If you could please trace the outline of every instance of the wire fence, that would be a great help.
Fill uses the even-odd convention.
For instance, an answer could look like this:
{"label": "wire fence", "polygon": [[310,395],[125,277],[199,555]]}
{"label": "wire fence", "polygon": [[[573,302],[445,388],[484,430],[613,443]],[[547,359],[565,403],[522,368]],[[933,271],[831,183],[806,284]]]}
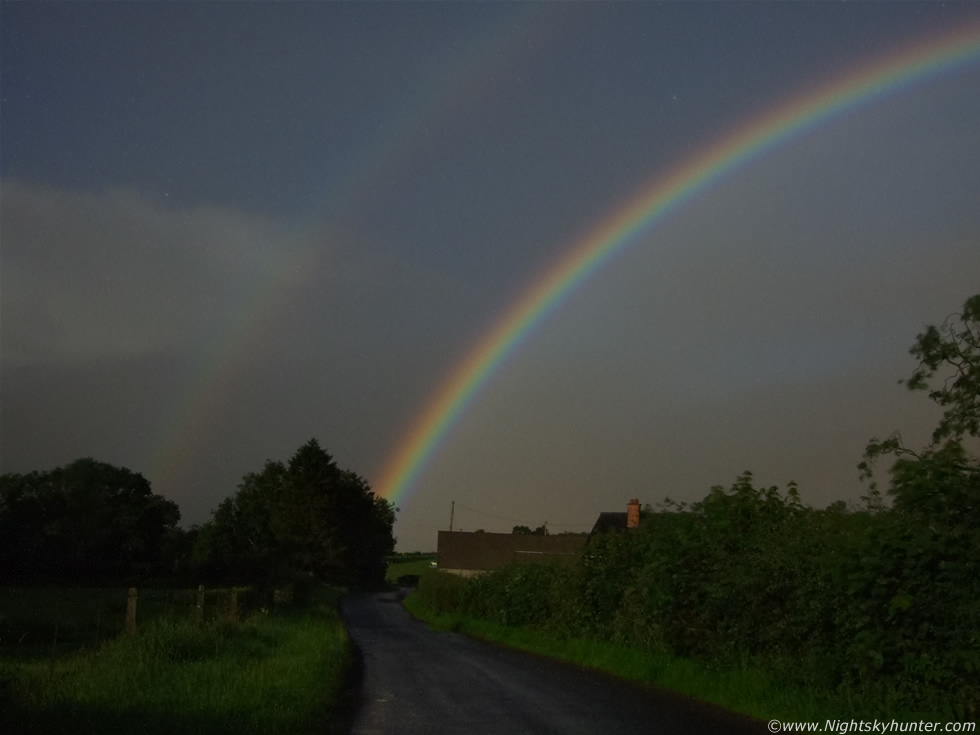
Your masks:
{"label": "wire fence", "polygon": [[292,602],[293,592],[291,585],[275,591],[262,591],[248,587],[208,589],[202,585],[195,589],[39,587],[0,588],[0,656],[36,655],[39,648],[49,649],[54,654],[98,645],[127,631],[132,632],[153,620],[192,621],[203,624],[223,619],[230,620],[239,619],[261,610]]}

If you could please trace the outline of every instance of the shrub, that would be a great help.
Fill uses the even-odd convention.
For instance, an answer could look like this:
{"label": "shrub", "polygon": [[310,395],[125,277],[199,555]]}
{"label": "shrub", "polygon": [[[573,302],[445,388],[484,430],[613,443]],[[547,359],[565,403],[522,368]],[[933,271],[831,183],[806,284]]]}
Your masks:
{"label": "shrub", "polygon": [[964,498],[961,513],[926,489],[919,492],[920,502],[891,509],[848,510],[842,503],[820,511],[802,506],[795,488],[756,488],[746,472],[729,488],[714,487],[704,501],[688,506],[669,504],[660,512],[646,515],[638,530],[592,537],[574,566],[530,565],[513,566],[466,580],[443,573],[423,576],[418,589],[424,603],[439,612],[469,615],[505,625],[529,627],[567,638],[584,636],[721,664],[751,660],[797,683],[869,697],[914,711],[931,709],[962,717],[975,717],[980,699],[980,576],[975,574],[975,560],[980,557],[980,535],[971,516],[980,473],[955,475],[964,486],[947,490]]}

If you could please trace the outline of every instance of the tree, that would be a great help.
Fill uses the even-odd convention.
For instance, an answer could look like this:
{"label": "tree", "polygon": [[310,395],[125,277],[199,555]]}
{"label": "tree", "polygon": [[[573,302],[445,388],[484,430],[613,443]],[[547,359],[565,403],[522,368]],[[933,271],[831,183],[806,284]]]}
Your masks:
{"label": "tree", "polygon": [[889,471],[892,510],[876,514],[878,522],[869,527],[866,546],[847,575],[849,588],[863,599],[860,614],[851,621],[855,651],[861,651],[877,675],[895,671],[965,703],[967,717],[980,711],[980,683],[976,680],[980,665],[976,634],[980,626],[980,580],[975,571],[980,551],[980,463],[966,448],[980,436],[980,294],[967,299],[962,311],[918,335],[911,352],[920,362],[904,385],[911,390],[923,390],[944,410],[927,447],[918,451],[905,446],[898,432],[882,441],[869,441],[861,467],[862,477],[871,481],[871,505],[874,510],[885,511],[872,478],[872,464],[884,454],[896,457]]}
{"label": "tree", "polygon": [[518,525],[513,527],[512,534],[517,535],[532,535],[532,530],[528,526],[524,525]]}
{"label": "tree", "polygon": [[908,389],[928,391],[928,397],[943,408],[943,414],[933,433],[931,443],[921,453],[905,446],[900,433],[896,431],[883,441],[872,439],[866,447],[864,459],[859,466],[862,478],[869,480],[873,496],[877,492],[872,472],[875,461],[883,455],[893,455],[897,459],[891,470],[893,482],[890,492],[900,505],[908,499],[903,492],[922,485],[914,477],[917,468],[932,475],[954,472],[959,474],[978,471],[977,460],[969,458],[963,444],[964,439],[980,437],[980,293],[967,299],[961,313],[951,315],[939,326],[930,325],[918,336],[909,352],[919,360],[919,364],[908,379],[900,380]]}
{"label": "tree", "polygon": [[86,457],[48,472],[33,472],[27,475],[7,474],[0,478],[0,575],[10,580],[33,581],[56,579],[79,581],[121,581],[167,573],[172,565],[166,555],[181,514],[176,504],[152,492],[148,481],[142,475]]}
{"label": "tree", "polygon": [[[919,365],[908,380],[902,381],[911,390],[929,390],[929,397],[944,409],[944,414],[933,434],[933,443],[937,444],[946,439],[960,440],[965,436],[977,437],[980,433],[980,293],[965,301],[962,313],[951,315],[938,327],[929,325],[924,333],[919,334],[910,352],[920,360]],[[930,386],[930,382],[938,376],[942,381],[940,385]]]}
{"label": "tree", "polygon": [[235,496],[224,501],[214,513],[211,522],[201,529],[197,551],[198,563],[210,576],[245,582],[261,580],[277,582],[296,574],[305,574],[339,584],[370,584],[384,579],[386,558],[395,548],[392,533],[395,509],[386,499],[375,496],[366,480],[351,471],[341,469],[314,439],[300,447],[287,464],[268,460],[262,472],[245,474]]}

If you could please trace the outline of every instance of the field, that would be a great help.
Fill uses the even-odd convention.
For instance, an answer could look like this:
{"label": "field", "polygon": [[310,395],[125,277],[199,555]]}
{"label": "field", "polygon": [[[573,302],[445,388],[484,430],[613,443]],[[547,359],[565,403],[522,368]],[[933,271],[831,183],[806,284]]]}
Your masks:
{"label": "field", "polygon": [[[295,733],[322,731],[340,715],[338,705],[349,660],[348,640],[337,612],[337,593],[318,589],[307,605],[256,612],[240,622],[213,613],[200,625],[177,604],[148,605],[137,633],[119,635],[126,602],[119,603],[118,590],[45,590],[2,590],[4,637],[0,639],[0,703],[6,732]],[[36,611],[35,626],[25,626],[24,612]]]}
{"label": "field", "polygon": [[[66,653],[98,645],[122,633],[125,626],[127,606],[127,588],[43,587],[0,587],[0,657],[31,657],[39,654]],[[137,621],[139,625],[163,618],[175,621],[192,619],[196,614],[197,590],[139,589],[137,601]],[[231,589],[205,590],[202,615],[204,622],[216,619],[228,612]],[[239,612],[244,612],[258,604],[252,593],[240,587],[237,592]]]}
{"label": "field", "polygon": [[386,581],[395,584],[400,579],[404,577],[416,577],[433,568],[432,564],[436,559],[436,554],[427,554],[425,555],[413,555],[406,557],[397,558],[389,561],[386,577]]}

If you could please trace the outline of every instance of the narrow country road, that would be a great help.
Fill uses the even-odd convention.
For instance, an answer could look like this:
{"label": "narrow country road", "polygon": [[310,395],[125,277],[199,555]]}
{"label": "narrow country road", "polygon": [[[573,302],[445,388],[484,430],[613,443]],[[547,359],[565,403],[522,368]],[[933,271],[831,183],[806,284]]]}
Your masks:
{"label": "narrow country road", "polygon": [[455,633],[434,631],[415,619],[399,604],[400,594],[392,592],[347,599],[343,611],[350,635],[363,660],[360,707],[351,731],[358,735],[392,734],[457,735],[478,735],[482,733],[559,733],[563,735],[593,733],[663,733],[704,734],[765,732],[764,726],[684,699],[536,656],[496,646]]}

